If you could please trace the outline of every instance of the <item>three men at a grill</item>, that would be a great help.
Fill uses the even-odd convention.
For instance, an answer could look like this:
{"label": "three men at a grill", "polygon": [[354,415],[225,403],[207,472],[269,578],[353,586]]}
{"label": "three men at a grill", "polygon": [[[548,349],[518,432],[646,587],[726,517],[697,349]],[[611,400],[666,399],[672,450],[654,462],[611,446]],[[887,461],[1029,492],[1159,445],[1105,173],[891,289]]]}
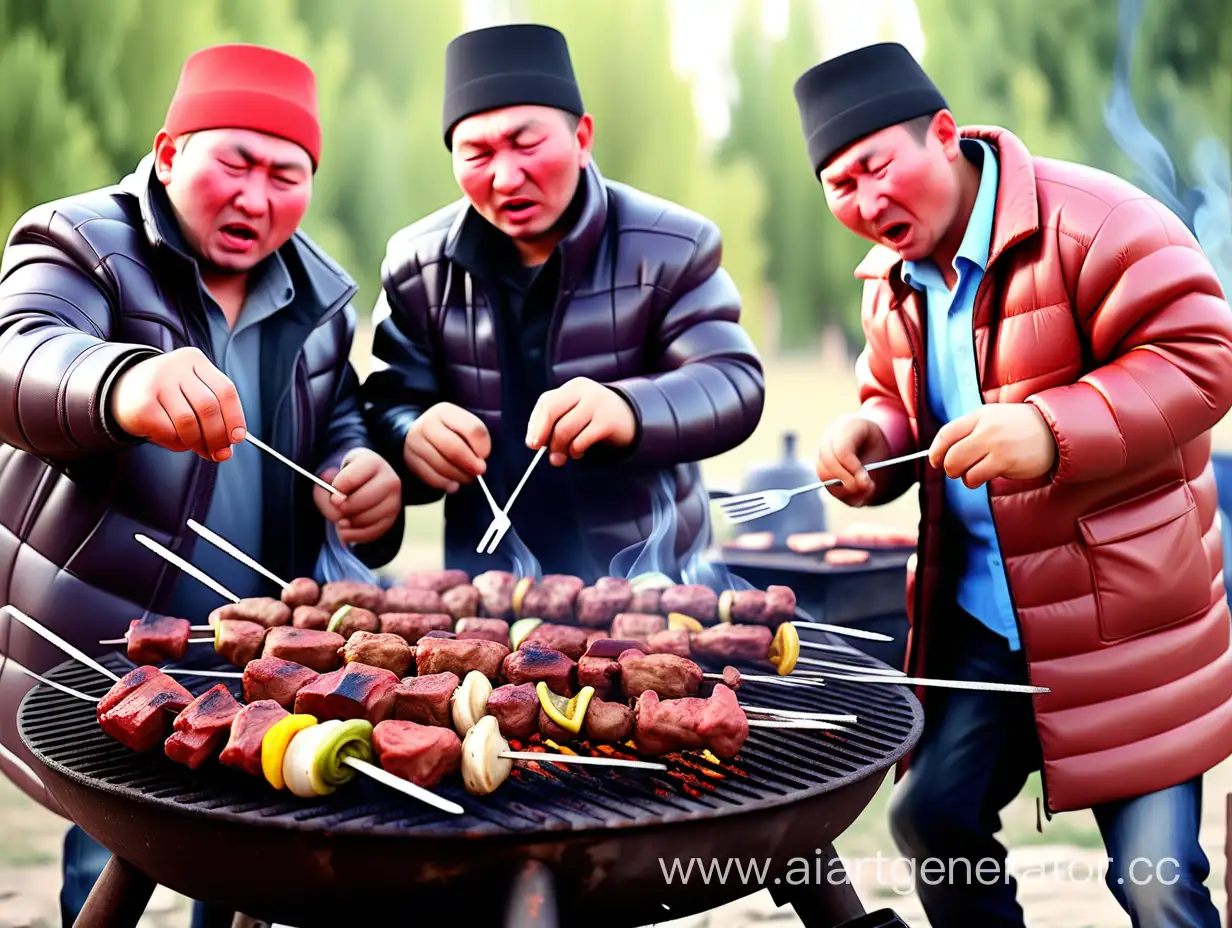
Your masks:
{"label": "three men at a grill", "polygon": [[[255,45],[209,48],[188,60],[152,154],[121,184],[35,208],[12,230],[0,274],[0,421],[4,597],[87,650],[97,650],[99,624],[162,611],[204,616],[203,590],[127,541],[144,529],[245,594],[261,582],[193,544],[183,522],[195,515],[282,575],[308,575],[329,529],[377,568],[397,553],[403,507],[445,499],[445,564],[475,573],[502,563],[473,549],[492,515],[476,478],[505,500],[540,447],[548,451],[519,496],[516,531],[546,572],[602,577],[615,554],[644,539],[658,502],[676,506],[678,558],[706,539],[709,517],[697,462],[744,443],[760,422],[765,386],[761,359],[740,323],[741,298],[721,264],[721,236],[711,220],[602,176],[590,153],[598,127],[583,105],[563,35],[544,26],[514,25],[465,33],[448,47],[442,133],[463,198],[399,231],[389,242],[374,319],[374,372],[361,386],[350,365],[354,283],[299,228],[321,153],[314,78],[303,62]],[[916,886],[933,925],[1023,925],[997,832],[1000,811],[1040,769],[1048,813],[1092,807],[1112,858],[1107,885],[1138,926],[1218,925],[1198,836],[1203,773],[1232,753],[1232,664],[1209,433],[1232,404],[1232,311],[1194,237],[1166,208],[1120,180],[1088,168],[1035,157],[1005,128],[959,127],[938,90],[901,45],[880,44],[821,63],[794,87],[810,165],[834,218],[874,246],[860,268],[866,345],[857,363],[861,405],[821,436],[817,475],[842,479],[833,496],[852,506],[887,502],[920,482],[921,544],[907,587],[910,673],[1050,686],[1041,697],[940,690],[925,694],[925,734],[901,769],[890,821],[899,849],[914,859],[995,861],[999,880]],[[66,843],[63,918],[70,925],[109,854],[77,828]],[[27,680],[0,673],[0,733],[5,749],[24,757],[14,714]],[[308,484],[243,440],[248,430],[343,489],[343,499]],[[3,653],[38,671],[61,659],[9,624]],[[868,473],[862,465],[926,447],[929,460]],[[0,769],[47,805],[55,802],[3,755]],[[1144,881],[1133,860],[1176,862]]]}

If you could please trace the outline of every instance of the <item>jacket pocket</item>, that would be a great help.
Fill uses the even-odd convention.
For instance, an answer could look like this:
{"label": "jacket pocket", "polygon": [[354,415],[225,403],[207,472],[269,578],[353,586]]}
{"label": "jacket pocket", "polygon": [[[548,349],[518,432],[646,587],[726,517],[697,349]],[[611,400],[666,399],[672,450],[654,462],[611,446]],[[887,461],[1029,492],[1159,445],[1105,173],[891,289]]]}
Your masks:
{"label": "jacket pocket", "polygon": [[1196,505],[1187,483],[1182,480],[1078,519],[1078,525],[1083,536],[1090,565],[1101,638],[1106,641],[1116,641],[1160,630],[1205,612],[1210,606],[1211,577]]}

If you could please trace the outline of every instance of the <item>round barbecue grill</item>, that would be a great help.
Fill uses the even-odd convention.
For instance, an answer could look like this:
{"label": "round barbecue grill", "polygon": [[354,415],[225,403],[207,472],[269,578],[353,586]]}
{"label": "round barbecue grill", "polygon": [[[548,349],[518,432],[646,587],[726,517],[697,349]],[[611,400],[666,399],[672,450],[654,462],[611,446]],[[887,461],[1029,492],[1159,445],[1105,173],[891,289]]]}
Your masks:
{"label": "round barbecue grill", "polygon": [[[465,807],[465,815],[448,815],[359,775],[332,795],[310,801],[272,790],[263,781],[210,761],[194,772],[156,751],[137,755],[106,735],[97,724],[94,705],[40,683],[26,695],[17,716],[21,738],[45,768],[44,781],[69,816],[115,855],[77,924],[135,925],[155,884],[264,920],[306,928],[387,922],[392,911],[400,922],[440,916],[452,925],[642,926],[704,912],[767,887],[780,905],[791,904],[808,928],[830,928],[864,913],[850,885],[843,885],[831,844],[864,810],[893,764],[914,746],[922,729],[922,708],[907,686],[827,680],[824,688],[745,682],[738,695],[747,705],[852,714],[859,720],[842,731],[755,728],[734,761],[714,764],[695,752],[663,758],[667,772],[516,762],[510,778],[489,796],[470,795],[453,776],[434,790]],[[702,878],[700,870],[680,875],[695,860],[770,860],[764,881]],[[91,695],[102,696],[113,682],[74,661],[65,661],[45,676]],[[870,668],[888,668],[852,648],[850,655],[825,655]],[[135,665],[117,652],[99,661],[121,676]],[[218,682],[217,678],[178,678],[195,696]],[[837,636],[802,628],[801,639],[849,645]],[[798,885],[804,860],[810,872],[808,885]],[[226,682],[238,697],[240,680]]]}

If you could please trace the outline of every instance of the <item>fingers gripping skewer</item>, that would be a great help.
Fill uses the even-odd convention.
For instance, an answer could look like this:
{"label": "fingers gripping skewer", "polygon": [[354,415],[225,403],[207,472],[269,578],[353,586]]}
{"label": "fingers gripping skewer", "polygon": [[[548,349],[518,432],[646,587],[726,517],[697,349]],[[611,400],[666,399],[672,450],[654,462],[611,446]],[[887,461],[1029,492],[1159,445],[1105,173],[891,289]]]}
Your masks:
{"label": "fingers gripping skewer", "polygon": [[276,575],[240,549],[216,533],[192,519],[188,519],[187,524],[190,529],[246,566],[277,584],[285,590],[289,588],[290,584]]}

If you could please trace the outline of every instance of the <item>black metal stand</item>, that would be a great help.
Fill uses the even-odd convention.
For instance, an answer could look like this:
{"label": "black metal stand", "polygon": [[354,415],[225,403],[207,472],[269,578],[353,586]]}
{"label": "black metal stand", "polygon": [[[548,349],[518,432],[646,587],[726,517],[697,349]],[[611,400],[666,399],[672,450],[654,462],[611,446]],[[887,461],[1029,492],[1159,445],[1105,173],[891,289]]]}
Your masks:
{"label": "black metal stand", "polygon": [[155,882],[134,866],[118,856],[113,855],[93,887],[74,924],[74,928],[135,928],[143,914],[155,887]]}
{"label": "black metal stand", "polygon": [[808,880],[796,885],[789,884],[782,873],[776,876],[776,883],[768,888],[777,906],[791,905],[805,928],[907,928],[906,924],[890,909],[881,909],[868,914],[854,889],[832,845],[822,848],[818,859],[813,861]]}
{"label": "black metal stand", "polygon": [[503,928],[559,928],[554,877],[549,869],[540,862],[532,860],[523,865],[512,880],[507,901]]}

